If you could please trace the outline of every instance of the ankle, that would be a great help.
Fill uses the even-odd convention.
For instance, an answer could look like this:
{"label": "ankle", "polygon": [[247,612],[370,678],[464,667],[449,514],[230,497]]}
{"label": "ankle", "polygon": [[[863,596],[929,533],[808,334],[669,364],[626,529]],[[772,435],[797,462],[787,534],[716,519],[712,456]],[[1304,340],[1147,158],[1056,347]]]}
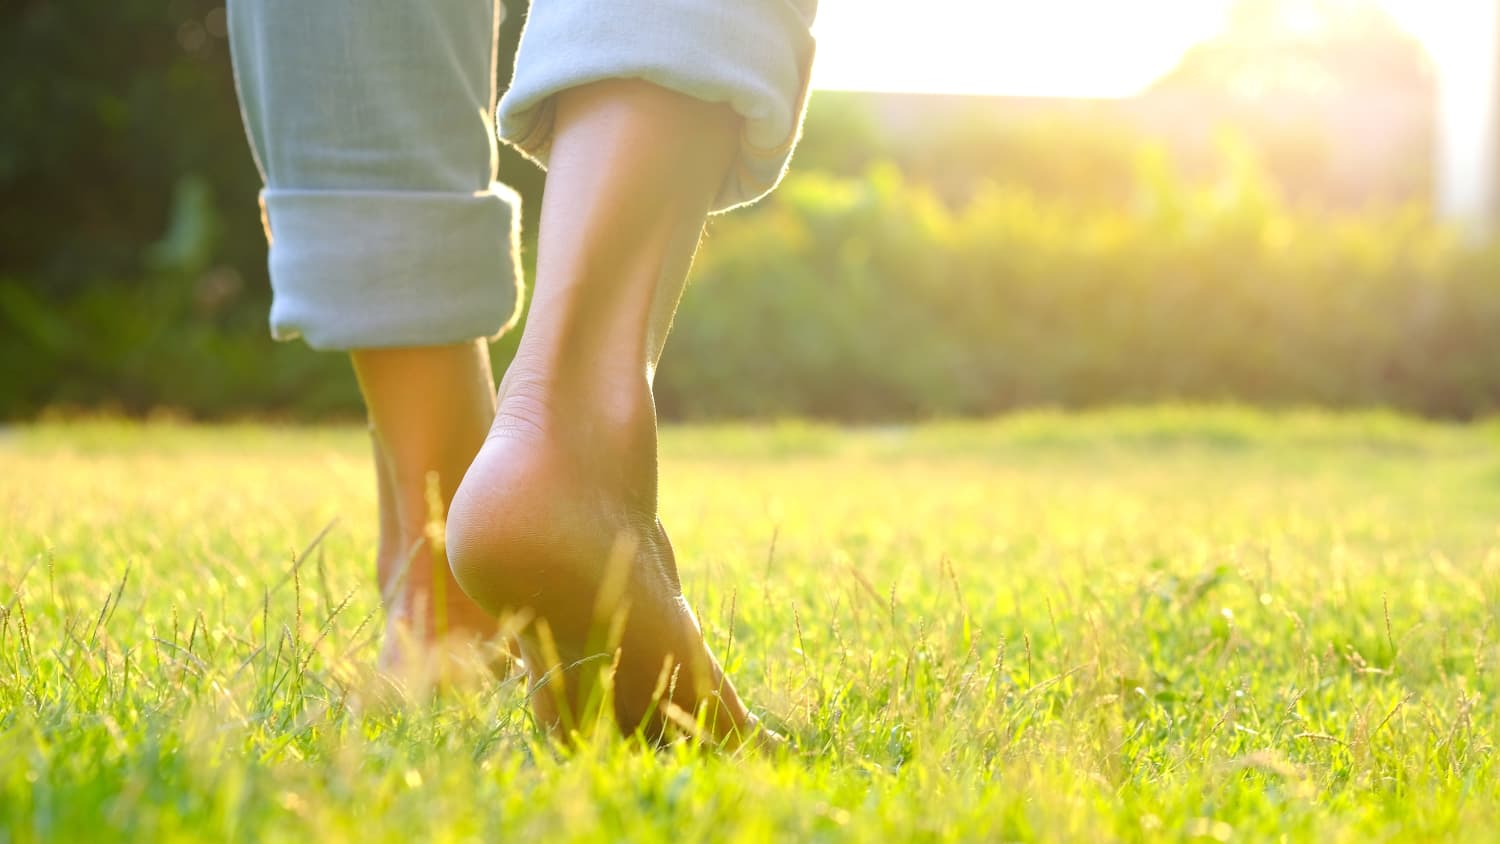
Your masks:
{"label": "ankle", "polygon": [[[656,441],[649,401],[635,414],[618,405],[613,413],[599,413],[553,397],[534,398],[528,389],[519,389],[503,400],[494,431],[454,497],[447,522],[448,559],[457,582],[477,603],[496,615],[516,611],[569,614],[568,606],[579,601],[590,607],[599,567],[606,564],[620,542],[637,543],[650,539],[639,535],[641,526],[656,523]],[[534,603],[545,594],[544,606]]]}
{"label": "ankle", "polygon": [[654,472],[656,451],[656,412],[651,387],[644,370],[635,368],[618,373],[585,370],[581,368],[544,368],[518,355],[500,388],[499,405],[489,439],[514,440],[559,448],[583,461],[606,459],[617,465],[622,458],[633,457]]}

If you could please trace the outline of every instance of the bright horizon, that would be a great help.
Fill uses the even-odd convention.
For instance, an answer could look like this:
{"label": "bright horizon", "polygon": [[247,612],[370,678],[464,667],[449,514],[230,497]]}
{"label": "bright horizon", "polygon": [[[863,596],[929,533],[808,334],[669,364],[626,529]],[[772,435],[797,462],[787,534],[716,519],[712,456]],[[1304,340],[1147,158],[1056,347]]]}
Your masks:
{"label": "bright horizon", "polygon": [[[1121,97],[1133,95],[1173,68],[1188,48],[1220,31],[1233,0],[1051,0],[1023,3],[1012,0],[926,0],[921,17],[910,16],[911,3],[900,0],[821,0],[814,32],[818,39],[818,57],[812,85],[819,89],[1069,97]],[[1384,8],[1434,55],[1453,55],[1447,46],[1462,38],[1465,16],[1452,5],[1422,0],[1371,0]]]}

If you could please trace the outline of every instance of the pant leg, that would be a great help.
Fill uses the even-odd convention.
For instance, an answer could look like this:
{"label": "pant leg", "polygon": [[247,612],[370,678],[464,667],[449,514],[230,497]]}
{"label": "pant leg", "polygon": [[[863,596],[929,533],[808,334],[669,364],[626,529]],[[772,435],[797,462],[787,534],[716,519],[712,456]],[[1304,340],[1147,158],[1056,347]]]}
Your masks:
{"label": "pant leg", "polygon": [[702,100],[728,103],[744,120],[739,155],[713,206],[720,211],[753,201],[772,189],[783,174],[800,131],[814,51],[810,30],[817,0],[534,0],[518,53],[514,79],[500,106],[500,135],[545,166],[552,135],[552,106],[555,94],[568,88],[607,78],[639,78]]}
{"label": "pant leg", "polygon": [[515,318],[520,302],[517,258],[519,198],[496,181],[495,69],[500,0],[229,0],[230,45],[247,133],[265,184],[260,198],[270,247],[271,329],[277,339],[304,338],[312,347],[339,349],[443,344],[496,335]]}

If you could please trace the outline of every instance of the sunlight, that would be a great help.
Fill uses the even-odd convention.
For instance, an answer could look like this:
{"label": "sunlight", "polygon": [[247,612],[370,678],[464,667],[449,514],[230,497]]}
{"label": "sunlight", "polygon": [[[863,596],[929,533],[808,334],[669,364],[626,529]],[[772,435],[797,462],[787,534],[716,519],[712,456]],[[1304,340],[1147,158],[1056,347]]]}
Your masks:
{"label": "sunlight", "polygon": [[820,42],[815,85],[823,88],[956,93],[1001,93],[1046,96],[1126,96],[1172,67],[1184,47],[1213,34],[1220,24],[1228,0],[1144,0],[1129,4],[1100,0],[1055,0],[1047,3],[979,2],[972,0],[929,0],[914,20],[910,4],[891,0],[823,0],[815,30]]}
{"label": "sunlight", "polygon": [[[1031,96],[1120,97],[1135,94],[1173,67],[1187,48],[1219,31],[1234,0],[1139,0],[1130,4],[1109,0],[1055,0],[1024,3],[1013,0],[929,0],[913,15],[913,4],[896,0],[822,0],[814,31],[820,41],[814,87],[832,89]],[[1422,0],[1378,0],[1396,20],[1435,53],[1447,53],[1468,14],[1452,4],[1435,4]]]}

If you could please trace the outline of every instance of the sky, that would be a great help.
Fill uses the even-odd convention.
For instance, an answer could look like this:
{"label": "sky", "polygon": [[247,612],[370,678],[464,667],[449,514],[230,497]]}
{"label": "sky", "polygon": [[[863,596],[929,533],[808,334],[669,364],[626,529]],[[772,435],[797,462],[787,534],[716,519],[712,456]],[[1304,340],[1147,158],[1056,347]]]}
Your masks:
{"label": "sky", "polygon": [[[813,86],[828,89],[1087,97],[1131,96],[1172,68],[1188,47],[1217,33],[1233,0],[922,0],[923,15],[915,21],[902,13],[912,8],[911,0],[821,0],[813,33],[819,38]],[[1433,52],[1454,53],[1447,45],[1461,38],[1470,0],[1371,0],[1383,6]]]}

